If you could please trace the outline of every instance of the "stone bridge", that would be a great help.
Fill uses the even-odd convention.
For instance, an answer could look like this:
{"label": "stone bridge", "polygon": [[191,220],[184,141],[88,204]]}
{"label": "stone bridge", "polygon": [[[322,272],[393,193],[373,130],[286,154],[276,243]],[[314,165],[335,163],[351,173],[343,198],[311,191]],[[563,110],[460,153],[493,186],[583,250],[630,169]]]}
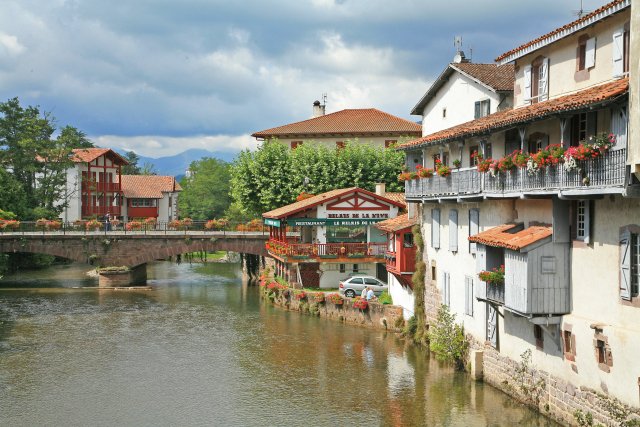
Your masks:
{"label": "stone bridge", "polygon": [[21,252],[47,254],[101,267],[100,286],[119,286],[146,282],[146,262],[164,259],[180,254],[199,251],[229,251],[260,256],[268,256],[265,245],[269,235],[258,232],[213,232],[191,231],[189,232],[167,232],[125,233],[120,232],[68,233],[55,232],[39,233],[8,233],[0,235],[0,253],[10,253]]}

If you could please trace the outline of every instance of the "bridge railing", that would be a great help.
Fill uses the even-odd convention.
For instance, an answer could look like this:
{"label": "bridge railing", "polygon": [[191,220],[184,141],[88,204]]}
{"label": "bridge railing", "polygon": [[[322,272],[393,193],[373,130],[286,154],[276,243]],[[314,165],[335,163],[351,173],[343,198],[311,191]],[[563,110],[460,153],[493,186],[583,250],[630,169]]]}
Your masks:
{"label": "bridge railing", "polygon": [[146,222],[142,221],[113,221],[108,223],[104,221],[77,221],[71,222],[53,221],[22,221],[0,220],[0,235],[9,234],[40,234],[44,235],[49,234],[168,234],[166,235],[207,233],[216,234],[257,234],[268,235],[268,227],[256,221],[246,223],[238,222],[220,222],[213,224],[208,221],[193,221],[185,223],[179,223],[175,221]]}

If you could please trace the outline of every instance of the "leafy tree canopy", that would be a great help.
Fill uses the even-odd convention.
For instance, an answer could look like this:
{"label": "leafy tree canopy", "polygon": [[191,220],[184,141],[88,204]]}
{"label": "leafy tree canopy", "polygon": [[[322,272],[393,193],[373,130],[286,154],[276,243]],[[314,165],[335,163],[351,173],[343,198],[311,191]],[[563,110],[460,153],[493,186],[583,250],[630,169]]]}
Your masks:
{"label": "leafy tree canopy", "polygon": [[183,189],[178,199],[179,209],[181,216],[201,220],[223,217],[231,202],[229,194],[229,164],[221,160],[213,158],[204,158],[198,161],[192,162],[190,166],[191,175],[182,179],[180,183]]}
{"label": "leafy tree canopy", "polygon": [[[253,215],[258,216],[262,213],[293,202],[302,191],[317,194],[334,189],[355,186],[374,191],[376,183],[385,183],[388,191],[402,191],[402,187],[396,179],[404,162],[404,154],[398,151],[349,141],[343,149],[336,149],[313,143],[302,144],[293,150],[275,140],[264,141],[257,151],[252,152],[247,150],[240,153],[231,169],[231,192],[234,202]],[[305,177],[309,183],[305,186]]]}

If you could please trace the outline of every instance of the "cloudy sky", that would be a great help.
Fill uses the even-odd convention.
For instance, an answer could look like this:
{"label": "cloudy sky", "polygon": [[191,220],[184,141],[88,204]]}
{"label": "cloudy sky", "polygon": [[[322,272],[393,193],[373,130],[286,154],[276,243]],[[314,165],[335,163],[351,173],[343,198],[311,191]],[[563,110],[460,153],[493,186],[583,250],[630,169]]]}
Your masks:
{"label": "cloudy sky", "polygon": [[[575,19],[573,12],[580,8],[580,0],[549,0],[525,1],[499,0],[141,0],[2,0],[0,19],[0,101],[19,96],[23,105],[36,105],[56,117],[58,124],[79,127],[98,145],[128,149],[153,157],[175,154],[189,148],[204,148],[214,151],[235,151],[257,145],[249,135],[256,131],[309,118],[313,102],[327,92],[327,113],[342,109],[374,107],[411,120],[419,120],[408,113],[455,53],[452,38],[462,36],[467,57],[472,49],[473,62],[491,62],[499,54]],[[584,0],[584,8],[590,11],[604,4],[605,0]]]}

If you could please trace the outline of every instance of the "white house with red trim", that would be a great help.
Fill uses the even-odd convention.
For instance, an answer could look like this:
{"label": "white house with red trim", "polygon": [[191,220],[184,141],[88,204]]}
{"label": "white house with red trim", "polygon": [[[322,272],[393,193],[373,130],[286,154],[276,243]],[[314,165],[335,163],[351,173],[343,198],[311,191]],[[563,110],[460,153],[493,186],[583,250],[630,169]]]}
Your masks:
{"label": "white house with red trim", "polygon": [[68,222],[95,217],[103,217],[108,213],[115,218],[128,219],[153,217],[160,221],[169,221],[177,218],[177,199],[181,188],[173,176],[164,176],[122,175],[122,166],[129,163],[113,150],[106,148],[85,148],[83,149],[74,149],[72,154],[73,166],[67,170],[65,200],[60,203],[67,203],[61,214],[61,219]]}
{"label": "white house with red trim", "polygon": [[[497,66],[514,65],[514,107],[428,134],[401,146],[409,159],[422,158],[424,168],[434,167],[430,160],[447,150],[452,159],[461,160],[461,168],[406,181],[405,194],[408,203],[415,203],[421,208],[420,222],[425,244],[427,310],[445,303],[472,338],[472,349],[484,353],[484,379],[499,387],[514,386],[515,367],[526,351],[531,351],[531,363],[545,380],[541,404],[562,421],[576,423],[573,414],[578,409],[591,412],[598,423],[612,423],[611,414],[605,413],[602,395],[639,409],[640,342],[640,183],[628,165],[635,163],[628,154],[640,141],[628,139],[629,81],[637,82],[638,76],[629,75],[629,64],[634,61],[630,40],[631,0],[617,0],[497,57]],[[481,278],[480,272],[498,269],[504,265],[504,278],[496,283]],[[475,146],[486,162],[476,166],[468,153]]]}
{"label": "white house with red trim", "polygon": [[355,187],[325,192],[270,211],[263,214],[264,223],[269,227],[270,238],[267,247],[270,255],[275,259],[276,273],[292,282],[297,282],[307,287],[335,288],[340,280],[355,274],[371,275],[386,281],[387,277],[384,256],[387,244],[386,235],[376,228],[375,224],[386,219],[395,218],[405,206],[398,194],[388,193],[381,195]]}

